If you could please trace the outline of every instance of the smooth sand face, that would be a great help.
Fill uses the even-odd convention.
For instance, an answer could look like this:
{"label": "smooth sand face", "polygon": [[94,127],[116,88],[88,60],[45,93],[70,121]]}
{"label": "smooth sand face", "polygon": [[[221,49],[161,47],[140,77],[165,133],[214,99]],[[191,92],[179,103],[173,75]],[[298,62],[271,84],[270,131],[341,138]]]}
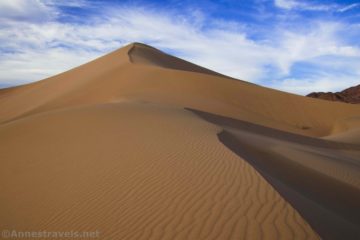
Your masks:
{"label": "smooth sand face", "polygon": [[[304,211],[304,196],[308,198],[314,209],[325,207],[335,221],[342,218],[349,224],[357,223],[347,212],[348,208],[337,208],[344,201],[324,200],[329,188],[318,194],[312,194],[308,181],[295,182],[283,172],[294,169],[285,161],[281,161],[273,154],[284,154],[289,162],[299,164],[305,169],[300,176],[305,179],[310,170],[314,176],[326,176],[325,183],[329,179],[359,193],[359,157],[357,121],[360,115],[360,106],[322,101],[280,92],[229,78],[168,55],[142,44],[133,44],[72,70],[39,82],[10,89],[0,90],[0,190],[0,225],[1,229],[64,231],[100,231],[102,239],[316,239],[320,236],[328,237],[327,227],[319,228],[316,218]],[[245,131],[240,127],[228,126],[228,118],[255,125]],[[219,122],[200,114],[188,109],[194,109],[219,116]],[[277,167],[259,163],[268,160],[275,163],[283,171],[273,172]],[[341,139],[346,139],[345,147],[333,148]],[[224,130],[236,138],[233,142],[227,135],[222,138]],[[268,128],[273,136],[258,134]],[[237,150],[245,148],[249,154],[243,155]],[[318,142],[330,143],[327,149]],[[338,238],[341,228],[332,235]],[[300,195],[295,201],[291,196]],[[351,207],[359,207],[355,201]]]}

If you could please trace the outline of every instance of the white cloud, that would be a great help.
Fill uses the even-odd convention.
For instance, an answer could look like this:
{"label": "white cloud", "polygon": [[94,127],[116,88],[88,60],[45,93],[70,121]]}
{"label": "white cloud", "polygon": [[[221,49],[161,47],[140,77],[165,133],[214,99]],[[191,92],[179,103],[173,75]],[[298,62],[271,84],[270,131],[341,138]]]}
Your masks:
{"label": "white cloud", "polygon": [[288,10],[295,10],[316,11],[328,11],[341,12],[345,12],[352,9],[360,6],[360,4],[359,3],[355,3],[347,5],[331,4],[330,3],[324,4],[319,4],[313,1],[303,0],[274,0],[274,4],[279,8],[285,9]]}
{"label": "white cloud", "polygon": [[278,35],[279,39],[278,41],[281,45],[277,47],[280,51],[277,55],[277,61],[283,75],[287,75],[291,72],[291,67],[294,63],[304,61],[311,61],[315,58],[321,56],[326,56],[331,55],[331,56],[354,57],[360,57],[360,49],[355,46],[348,45],[342,41],[340,33],[347,27],[340,23],[328,22],[318,22],[312,24],[312,27],[304,29],[298,29],[290,31],[288,30],[280,31]]}
{"label": "white cloud", "polygon": [[46,5],[42,2],[38,0],[2,0],[0,3],[0,20],[5,21],[3,20],[10,19],[29,21],[41,21],[46,20],[52,17],[52,15],[56,13],[55,10]]}
{"label": "white cloud", "polygon": [[352,4],[342,7],[337,10],[340,12],[345,12],[352,9],[356,8],[360,6],[360,3],[356,3]]}
{"label": "white cloud", "polygon": [[[147,43],[175,54],[185,59],[228,75],[253,82],[261,82],[269,86],[299,93],[306,93],[303,84],[311,84],[311,91],[320,90],[326,85],[335,87],[350,86],[353,82],[352,77],[360,79],[360,73],[355,70],[360,59],[360,51],[358,47],[345,44],[339,35],[339,31],[344,28],[344,24],[329,22],[318,22],[302,28],[287,27],[269,30],[269,35],[264,39],[255,41],[249,38],[245,28],[239,25],[209,19],[202,13],[198,11],[186,16],[170,12],[133,7],[134,8],[114,8],[105,12],[100,17],[96,16],[88,19],[86,25],[77,23],[63,23],[54,21],[26,22],[13,20],[0,23],[0,52],[0,84],[14,85],[44,78],[76,66],[124,45],[129,42],[138,41]],[[351,71],[353,75],[336,75],[336,78],[321,72],[326,71],[330,67],[322,62],[316,61],[323,56],[328,56],[357,59],[356,64],[345,65],[334,61],[333,65],[340,71]],[[318,66],[317,73],[318,79],[306,77],[303,82],[296,76],[292,76],[292,67],[299,62],[309,62],[314,66]],[[337,77],[343,77],[344,85],[333,84]],[[46,9],[52,14],[54,9]],[[275,81],[268,82],[269,78]]]}
{"label": "white cloud", "polygon": [[303,95],[306,95],[310,93],[315,91],[328,92],[336,92],[359,84],[360,80],[359,79],[359,75],[351,75],[341,74],[337,75],[327,74],[322,74],[324,75],[314,76],[310,78],[303,78],[299,79],[293,78],[288,78],[278,81],[274,82],[273,84],[269,84],[269,86],[283,91],[295,93]]}
{"label": "white cloud", "polygon": [[299,3],[297,1],[293,0],[275,0],[274,2],[277,7],[287,9],[292,9],[298,7],[299,7]]}
{"label": "white cloud", "polygon": [[326,4],[326,5],[310,3],[305,1],[291,0],[275,0],[274,2],[277,7],[282,8],[288,10],[296,9],[300,10],[317,11],[326,11],[334,9],[337,6],[333,4]]}
{"label": "white cloud", "polygon": [[0,85],[7,86],[22,84],[31,82],[42,79],[71,68],[95,58],[99,56],[94,52],[90,52],[79,49],[80,50],[71,49],[67,50],[59,48],[52,48],[50,49],[38,49],[35,51],[26,51],[11,55],[6,56],[4,60],[0,59]]}
{"label": "white cloud", "polygon": [[58,6],[75,7],[84,7],[88,6],[88,2],[85,0],[41,0],[41,2],[48,6]]}

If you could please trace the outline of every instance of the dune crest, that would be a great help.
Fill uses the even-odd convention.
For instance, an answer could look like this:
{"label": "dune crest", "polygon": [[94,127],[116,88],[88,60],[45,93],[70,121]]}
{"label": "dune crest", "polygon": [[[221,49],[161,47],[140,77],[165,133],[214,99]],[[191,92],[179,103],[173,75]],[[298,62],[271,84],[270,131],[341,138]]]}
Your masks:
{"label": "dune crest", "polygon": [[132,43],[128,52],[129,58],[132,63],[139,64],[143,64],[160,67],[172,69],[186,71],[195,72],[213,75],[218,76],[223,76],[220,74],[205,68],[186,61],[182,59],[169,55],[157,49],[147,45],[140,43]]}
{"label": "dune crest", "polygon": [[[133,43],[100,58],[58,75],[31,84],[0,90],[0,203],[0,228],[5,229],[75,231],[100,231],[102,239],[325,239],[358,238],[360,182],[359,176],[360,142],[359,128],[360,106],[323,101],[282,92],[227,77],[170,55],[144,44]],[[335,192],[344,193],[337,199]]]}

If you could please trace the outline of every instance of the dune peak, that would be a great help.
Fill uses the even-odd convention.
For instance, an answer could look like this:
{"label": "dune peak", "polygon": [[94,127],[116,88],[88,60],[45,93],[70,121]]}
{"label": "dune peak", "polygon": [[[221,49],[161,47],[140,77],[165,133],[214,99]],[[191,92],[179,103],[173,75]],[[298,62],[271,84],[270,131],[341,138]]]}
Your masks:
{"label": "dune peak", "polygon": [[152,66],[171,69],[185,71],[201,73],[222,76],[222,75],[218,73],[203,67],[197,65],[182,59],[176,57],[166,53],[158,49],[146,44],[138,42],[134,42],[129,45],[128,55],[129,57],[129,61],[134,64],[139,64]]}

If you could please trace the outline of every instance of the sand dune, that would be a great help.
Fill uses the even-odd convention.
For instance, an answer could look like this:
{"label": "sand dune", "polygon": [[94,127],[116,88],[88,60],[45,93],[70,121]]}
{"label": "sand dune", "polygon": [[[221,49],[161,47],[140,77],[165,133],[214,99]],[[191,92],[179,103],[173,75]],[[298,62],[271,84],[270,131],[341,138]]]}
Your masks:
{"label": "sand dune", "polygon": [[164,53],[147,45],[135,43],[72,70],[38,82],[13,88],[0,90],[0,197],[0,229],[71,231],[100,231],[101,239],[320,239],[359,239],[360,153],[359,106],[318,100],[281,92],[230,78]]}

